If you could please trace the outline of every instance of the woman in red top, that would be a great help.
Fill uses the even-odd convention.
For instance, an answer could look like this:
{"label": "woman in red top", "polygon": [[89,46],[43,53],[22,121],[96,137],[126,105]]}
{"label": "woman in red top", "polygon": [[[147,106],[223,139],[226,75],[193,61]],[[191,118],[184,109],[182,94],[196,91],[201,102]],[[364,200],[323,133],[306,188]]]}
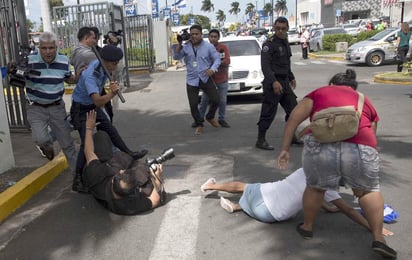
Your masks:
{"label": "woman in red top", "polygon": [[[296,229],[306,240],[313,237],[312,228],[316,215],[321,207],[325,190],[338,190],[340,185],[344,184],[352,189],[355,196],[359,198],[359,203],[369,224],[374,240],[372,244],[372,249],[384,257],[396,258],[398,252],[387,246],[381,231],[383,227],[383,199],[380,192],[379,177],[379,156],[377,150],[376,129],[379,118],[375,109],[369,99],[365,96],[358,132],[354,137],[340,142],[330,143],[318,143],[309,132],[304,138],[304,148],[302,154],[303,167],[305,172],[307,185],[303,197],[304,223],[299,224]],[[349,69],[344,73],[338,73],[330,81],[328,86],[319,88],[308,94],[293,110],[285,127],[281,151],[278,157],[278,164],[281,169],[285,169],[290,158],[289,150],[292,139],[298,125],[308,118],[312,118],[313,114],[318,111],[330,107],[353,105],[357,109],[358,99],[356,75],[355,71]]]}

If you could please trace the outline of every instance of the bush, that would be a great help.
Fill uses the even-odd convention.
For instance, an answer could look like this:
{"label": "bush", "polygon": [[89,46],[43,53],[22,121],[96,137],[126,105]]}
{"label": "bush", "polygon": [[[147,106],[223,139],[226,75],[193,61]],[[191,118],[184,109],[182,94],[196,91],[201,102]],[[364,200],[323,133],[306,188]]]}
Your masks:
{"label": "bush", "polygon": [[323,50],[332,51],[336,51],[336,43],[339,42],[348,42],[348,47],[352,42],[354,37],[348,34],[330,34],[332,35],[327,35],[323,36],[322,40],[323,46]]}
{"label": "bush", "polygon": [[364,31],[359,33],[355,39],[355,42],[352,43],[354,43],[369,39],[369,38],[373,36],[379,32],[381,31],[377,30],[372,30],[370,31]]}

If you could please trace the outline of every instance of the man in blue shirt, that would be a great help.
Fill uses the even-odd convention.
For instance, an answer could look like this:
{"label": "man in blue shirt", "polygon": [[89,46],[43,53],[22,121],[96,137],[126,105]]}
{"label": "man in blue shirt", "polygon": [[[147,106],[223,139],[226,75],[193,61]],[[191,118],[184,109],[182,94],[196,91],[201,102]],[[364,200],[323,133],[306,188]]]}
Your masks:
{"label": "man in blue shirt", "polygon": [[65,104],[62,98],[64,93],[64,81],[73,84],[78,80],[70,73],[69,62],[68,57],[57,53],[57,39],[56,35],[50,32],[43,32],[39,38],[40,44],[38,53],[28,56],[28,68],[40,72],[39,76],[29,74],[26,79],[26,97],[29,104],[27,108],[27,118],[31,127],[33,140],[39,148],[50,161],[54,158],[53,140],[48,132],[49,126],[54,133],[67,159],[71,171],[74,173],[76,162],[76,151],[74,143],[70,133],[70,129],[65,120],[67,114],[65,108]]}
{"label": "man in blue shirt", "polygon": [[205,117],[208,122],[214,127],[220,127],[217,121],[214,117],[219,104],[219,96],[216,85],[211,77],[213,75],[217,72],[221,63],[220,56],[213,45],[202,40],[202,27],[199,25],[194,25],[190,27],[190,39],[184,44],[182,44],[182,37],[178,35],[178,44],[174,50],[173,59],[178,60],[183,58],[187,67],[187,76],[186,80],[187,92],[191,113],[196,127],[195,134],[198,135],[203,132],[203,124],[204,120],[200,115],[198,107],[199,89],[202,89],[205,94],[209,97],[210,103],[209,110]]}
{"label": "man in blue shirt", "polygon": [[[86,69],[82,72],[77,85],[72,95],[73,100],[70,112],[73,126],[78,130],[82,142],[80,148],[78,155],[76,169],[76,176],[73,182],[72,190],[83,193],[89,192],[86,186],[84,187],[82,181],[82,174],[85,166],[84,143],[86,128],[86,114],[91,110],[96,110],[96,119],[99,123],[96,129],[104,131],[108,134],[112,142],[119,150],[128,154],[135,159],[143,157],[148,152],[145,149],[138,152],[134,152],[129,149],[119,134],[116,128],[112,125],[110,117],[106,111],[105,106],[112,98],[116,96],[119,89],[119,85],[117,81],[110,82],[109,89],[109,93],[102,95],[101,94],[108,78],[103,69],[102,65],[97,59],[89,63]],[[123,55],[122,50],[112,45],[106,45],[100,52],[102,62],[110,73],[116,70],[117,66]]]}

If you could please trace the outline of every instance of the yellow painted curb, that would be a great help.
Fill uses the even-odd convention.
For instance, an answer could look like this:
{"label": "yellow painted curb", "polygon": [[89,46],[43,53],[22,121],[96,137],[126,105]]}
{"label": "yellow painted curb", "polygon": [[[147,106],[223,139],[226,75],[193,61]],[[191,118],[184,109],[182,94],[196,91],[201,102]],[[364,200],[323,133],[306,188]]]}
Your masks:
{"label": "yellow painted curb", "polygon": [[386,78],[375,77],[374,80],[374,82],[388,84],[405,85],[412,85],[412,81],[406,81],[392,80],[384,79]]}
{"label": "yellow painted curb", "polygon": [[320,58],[332,60],[343,60],[341,61],[345,60],[344,54],[342,54],[342,57],[338,56],[321,55],[318,55],[310,53],[307,55],[311,58],[320,59]]}
{"label": "yellow painted curb", "polygon": [[0,222],[2,221],[28,200],[35,194],[42,189],[56,177],[68,167],[67,161],[65,157],[61,151],[54,159],[43,166],[37,169],[0,194]]}

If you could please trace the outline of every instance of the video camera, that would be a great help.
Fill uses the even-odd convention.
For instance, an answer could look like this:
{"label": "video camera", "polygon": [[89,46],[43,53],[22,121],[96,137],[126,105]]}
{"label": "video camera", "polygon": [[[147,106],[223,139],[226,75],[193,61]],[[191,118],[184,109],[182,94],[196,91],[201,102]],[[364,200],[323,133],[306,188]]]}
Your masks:
{"label": "video camera", "polygon": [[148,157],[146,160],[146,164],[154,171],[158,170],[156,164],[160,164],[175,157],[173,148],[169,148],[165,150],[158,156],[158,157],[150,159]]}
{"label": "video camera", "polygon": [[177,41],[181,43],[182,41],[186,41],[190,39],[190,32],[189,34],[188,29],[183,29],[177,36]]}
{"label": "video camera", "polygon": [[22,88],[25,87],[26,79],[26,77],[30,75],[39,76],[41,75],[41,72],[36,70],[30,69],[28,66],[28,56],[30,53],[31,49],[29,46],[25,47],[22,46],[19,51],[19,56],[16,62],[11,62],[9,63],[7,68],[9,80],[9,84],[12,86],[18,87]]}
{"label": "video camera", "polygon": [[119,29],[120,30],[114,31],[110,31],[105,35],[104,36],[103,44],[110,44],[116,46],[120,44],[121,44],[121,40],[123,36],[123,31]]}

